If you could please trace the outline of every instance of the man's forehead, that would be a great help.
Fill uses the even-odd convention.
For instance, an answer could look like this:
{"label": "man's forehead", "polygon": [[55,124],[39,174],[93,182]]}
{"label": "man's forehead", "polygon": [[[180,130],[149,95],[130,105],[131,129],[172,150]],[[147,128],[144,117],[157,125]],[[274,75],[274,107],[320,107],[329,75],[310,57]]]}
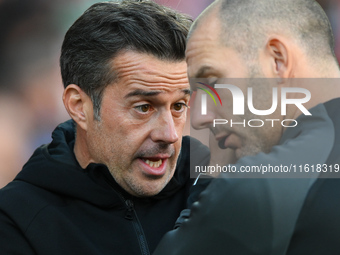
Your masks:
{"label": "man's forehead", "polygon": [[175,72],[184,68],[185,70],[185,63],[183,64],[184,60],[182,61],[176,61],[159,59],[159,58],[151,54],[143,53],[132,50],[125,50],[120,53],[112,59],[111,63],[115,69],[124,68],[131,68],[136,67],[144,72],[151,72],[155,71],[161,67],[159,66],[176,66],[176,69],[164,70],[165,71],[170,71],[174,70]]}
{"label": "man's forehead", "polygon": [[202,24],[192,35],[188,42],[186,53],[186,60],[188,67],[188,73],[190,78],[195,77],[201,77],[206,72],[211,70],[214,58],[216,57],[216,52],[219,52],[221,49],[221,45],[219,37],[219,32],[215,23],[212,27],[206,27]]}
{"label": "man's forehead", "polygon": [[221,27],[220,20],[213,14],[215,13],[210,13],[208,16],[204,17],[200,20],[196,21],[198,22],[193,31],[192,31],[188,40],[186,54],[186,60],[188,63],[188,58],[191,58],[190,54],[192,50],[206,50],[208,47],[208,50],[216,45],[220,45],[220,35]]}
{"label": "man's forehead", "polygon": [[195,25],[192,28],[190,32],[190,36],[188,40],[190,42],[193,37],[202,36],[209,36],[217,34],[220,30],[221,26],[221,19],[220,21],[218,12],[214,11],[215,12],[211,12],[205,16],[202,17],[195,21]]}
{"label": "man's forehead", "polygon": [[134,51],[126,51],[119,54],[111,61],[112,70],[115,74],[116,78],[114,83],[118,83],[122,81],[129,83],[130,81],[133,82],[149,82],[150,84],[165,83],[171,84],[182,83],[187,83],[187,67],[185,61],[176,61],[162,60],[152,55],[143,53],[139,53]]}

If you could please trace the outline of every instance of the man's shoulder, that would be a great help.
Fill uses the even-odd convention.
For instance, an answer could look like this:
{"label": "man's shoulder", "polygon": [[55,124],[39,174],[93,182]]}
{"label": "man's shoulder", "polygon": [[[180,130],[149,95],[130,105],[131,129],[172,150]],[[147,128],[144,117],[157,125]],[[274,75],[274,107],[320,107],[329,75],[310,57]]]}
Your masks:
{"label": "man's shoulder", "polygon": [[210,157],[210,151],[208,147],[198,140],[190,136],[184,136],[182,139],[182,150],[181,152],[189,157],[191,155],[198,159],[198,157],[203,158]]}
{"label": "man's shoulder", "polygon": [[52,199],[56,199],[53,194],[44,190],[43,189],[23,181],[18,180],[14,180],[6,186],[0,190],[0,213],[5,215],[10,218],[14,221],[22,221],[18,224],[23,225],[29,224],[29,223],[39,211],[48,205]]}
{"label": "man's shoulder", "polygon": [[18,199],[24,199],[27,197],[31,197],[31,194],[35,193],[39,190],[41,190],[39,188],[29,183],[19,180],[14,180],[1,189],[0,190],[0,205],[8,204],[12,202],[13,200]]}
{"label": "man's shoulder", "polygon": [[210,157],[210,152],[209,148],[198,140],[194,138],[189,136],[185,136],[182,141],[182,145],[181,152],[178,162],[179,167],[184,166],[186,168],[190,166],[201,165],[205,165],[209,163]]}
{"label": "man's shoulder", "polygon": [[183,136],[182,141],[182,146],[188,146],[193,145],[198,146],[202,146],[207,147],[204,144],[195,138],[191,136],[187,135],[188,136]]}

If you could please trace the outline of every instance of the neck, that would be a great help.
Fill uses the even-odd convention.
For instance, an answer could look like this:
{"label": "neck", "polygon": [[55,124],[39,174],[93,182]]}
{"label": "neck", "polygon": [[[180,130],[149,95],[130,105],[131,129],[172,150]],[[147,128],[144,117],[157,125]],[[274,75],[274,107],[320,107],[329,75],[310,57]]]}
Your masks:
{"label": "neck", "polygon": [[90,159],[90,154],[87,148],[87,144],[84,138],[84,135],[86,135],[84,130],[83,130],[77,126],[76,131],[76,136],[74,148],[74,153],[77,160],[80,166],[84,169],[92,162]]}
{"label": "neck", "polygon": [[[333,99],[340,97],[340,72],[338,64],[333,60],[324,61],[320,60],[318,65],[308,65],[308,63],[305,63],[296,68],[294,74],[294,78],[300,78],[298,79],[293,79],[288,82],[290,82],[289,86],[307,89],[311,94],[311,98],[308,102],[303,104],[306,109],[310,109],[314,107],[319,104],[324,103]],[[302,113],[295,105],[291,107],[290,115],[294,120]],[[298,94],[293,96],[296,98],[302,98],[301,94]]]}

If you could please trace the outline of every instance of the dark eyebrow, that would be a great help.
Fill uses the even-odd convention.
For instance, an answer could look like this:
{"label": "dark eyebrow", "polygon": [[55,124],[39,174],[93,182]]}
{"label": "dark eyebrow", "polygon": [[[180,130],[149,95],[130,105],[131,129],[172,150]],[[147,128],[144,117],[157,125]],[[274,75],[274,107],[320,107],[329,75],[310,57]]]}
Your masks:
{"label": "dark eyebrow", "polygon": [[191,90],[189,89],[183,89],[182,92],[186,95],[190,95],[191,94]]}
{"label": "dark eyebrow", "polygon": [[137,89],[137,90],[131,92],[124,96],[124,98],[127,98],[137,96],[143,96],[148,97],[155,96],[161,93],[161,91],[146,91]]}
{"label": "dark eyebrow", "polygon": [[[138,89],[136,90],[131,92],[124,96],[124,98],[127,98],[137,96],[150,97],[155,96],[163,92],[161,91],[146,91]],[[190,94],[190,89],[183,89],[182,92],[186,95]]]}

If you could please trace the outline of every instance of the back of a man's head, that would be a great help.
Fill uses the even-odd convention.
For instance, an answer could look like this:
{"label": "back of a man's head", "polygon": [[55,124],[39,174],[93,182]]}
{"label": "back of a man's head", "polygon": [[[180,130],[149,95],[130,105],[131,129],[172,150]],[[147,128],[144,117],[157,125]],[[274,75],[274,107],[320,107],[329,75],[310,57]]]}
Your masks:
{"label": "back of a man's head", "polygon": [[98,3],[91,6],[71,27],[66,34],[63,44],[61,54],[60,63],[63,82],[65,87],[71,84],[76,84],[87,94],[91,97],[94,106],[95,118],[99,119],[102,92],[107,85],[112,83],[115,79],[116,75],[112,69],[112,61],[117,55],[125,50],[131,50],[141,53],[150,54],[161,60],[168,61],[183,61],[185,57],[186,39],[191,20],[188,16],[179,13],[169,8],[162,6],[150,1],[124,0],[126,1],[106,2]]}
{"label": "back of a man's head", "polygon": [[[312,58],[317,57],[321,58],[328,57],[335,58],[334,49],[334,39],[330,23],[325,13],[319,4],[314,0],[219,0],[214,3],[213,8],[219,8],[218,15],[221,22],[221,39],[223,44],[244,53],[247,58],[253,58],[261,47],[265,44],[268,34],[284,34],[293,38],[304,49],[306,54]],[[209,15],[210,11],[202,16]]]}

